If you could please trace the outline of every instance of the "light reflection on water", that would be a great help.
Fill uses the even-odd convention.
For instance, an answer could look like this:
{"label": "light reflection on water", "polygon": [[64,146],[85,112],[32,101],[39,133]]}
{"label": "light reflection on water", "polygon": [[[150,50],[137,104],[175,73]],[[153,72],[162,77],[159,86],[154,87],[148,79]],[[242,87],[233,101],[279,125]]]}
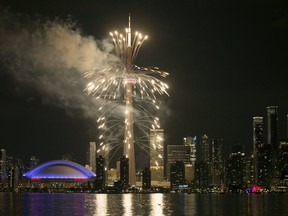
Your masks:
{"label": "light reflection on water", "polygon": [[187,215],[213,215],[217,216],[228,215],[249,215],[253,216],[272,215],[288,215],[288,210],[287,206],[288,200],[288,194],[227,194],[223,195],[213,194],[163,194],[159,193],[151,194],[106,194],[72,193],[6,193],[0,192],[0,215],[19,215],[44,216],[53,215],[62,216],[66,215],[85,216],[126,215],[161,216]]}

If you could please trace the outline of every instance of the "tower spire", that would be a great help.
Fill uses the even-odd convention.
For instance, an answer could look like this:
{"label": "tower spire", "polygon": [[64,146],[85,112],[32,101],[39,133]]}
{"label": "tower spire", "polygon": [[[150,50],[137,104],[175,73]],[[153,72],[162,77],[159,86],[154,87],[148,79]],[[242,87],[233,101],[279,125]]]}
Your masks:
{"label": "tower spire", "polygon": [[131,16],[129,12],[128,28],[128,45],[127,43],[128,47],[129,47],[133,46],[131,44]]}

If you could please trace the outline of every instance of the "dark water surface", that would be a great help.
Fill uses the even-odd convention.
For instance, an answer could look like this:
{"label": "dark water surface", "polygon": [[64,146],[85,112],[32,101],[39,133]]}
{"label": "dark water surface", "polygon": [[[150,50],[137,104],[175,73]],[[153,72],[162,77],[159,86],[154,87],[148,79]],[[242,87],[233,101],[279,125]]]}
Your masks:
{"label": "dark water surface", "polygon": [[6,216],[19,215],[44,216],[48,215],[65,216],[75,215],[79,216],[106,215],[151,215],[159,216],[164,215],[255,215],[288,215],[288,194],[278,194],[274,193],[266,194],[226,194],[222,195],[216,194],[163,194],[159,193],[151,194],[100,194],[78,193],[8,193],[0,192],[0,215]]}

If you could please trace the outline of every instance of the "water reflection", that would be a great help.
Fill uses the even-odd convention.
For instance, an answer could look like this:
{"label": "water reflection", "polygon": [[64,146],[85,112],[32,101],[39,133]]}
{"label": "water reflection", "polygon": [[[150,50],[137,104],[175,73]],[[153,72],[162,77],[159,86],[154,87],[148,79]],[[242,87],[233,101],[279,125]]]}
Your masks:
{"label": "water reflection", "polygon": [[7,215],[11,216],[16,215],[48,216],[53,215],[62,216],[73,215],[90,216],[101,215],[99,216],[108,215],[114,216],[122,215],[161,216],[166,215],[170,216],[179,215],[212,215],[216,216],[229,215],[249,215],[254,216],[288,215],[288,208],[286,207],[288,202],[288,194],[249,194],[227,194],[223,195],[213,194],[163,194],[159,193],[151,194],[111,194],[63,193],[8,193],[0,192],[0,215]]}
{"label": "water reflection", "polygon": [[156,194],[151,194],[150,200],[151,210],[151,215],[155,215],[160,216],[164,215],[163,212],[163,210],[165,207],[163,200],[163,194],[161,193],[154,193]]}
{"label": "water reflection", "polygon": [[124,215],[133,215],[132,200],[132,198],[133,194],[129,193],[125,194],[122,194],[122,198],[123,202],[122,203],[124,211]]}
{"label": "water reflection", "polygon": [[96,213],[96,215],[107,215],[107,194],[99,194],[95,195]]}

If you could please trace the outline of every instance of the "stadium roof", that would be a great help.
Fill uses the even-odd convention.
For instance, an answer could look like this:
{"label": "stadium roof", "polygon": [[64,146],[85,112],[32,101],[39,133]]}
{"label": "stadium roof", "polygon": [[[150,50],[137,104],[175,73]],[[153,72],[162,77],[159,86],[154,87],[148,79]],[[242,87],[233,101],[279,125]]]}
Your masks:
{"label": "stadium roof", "polygon": [[92,178],[96,176],[96,174],[87,169],[81,165],[77,163],[69,161],[61,160],[54,160],[42,164],[23,174],[26,178],[33,180],[38,179],[36,180],[45,179],[74,179],[83,180]]}

